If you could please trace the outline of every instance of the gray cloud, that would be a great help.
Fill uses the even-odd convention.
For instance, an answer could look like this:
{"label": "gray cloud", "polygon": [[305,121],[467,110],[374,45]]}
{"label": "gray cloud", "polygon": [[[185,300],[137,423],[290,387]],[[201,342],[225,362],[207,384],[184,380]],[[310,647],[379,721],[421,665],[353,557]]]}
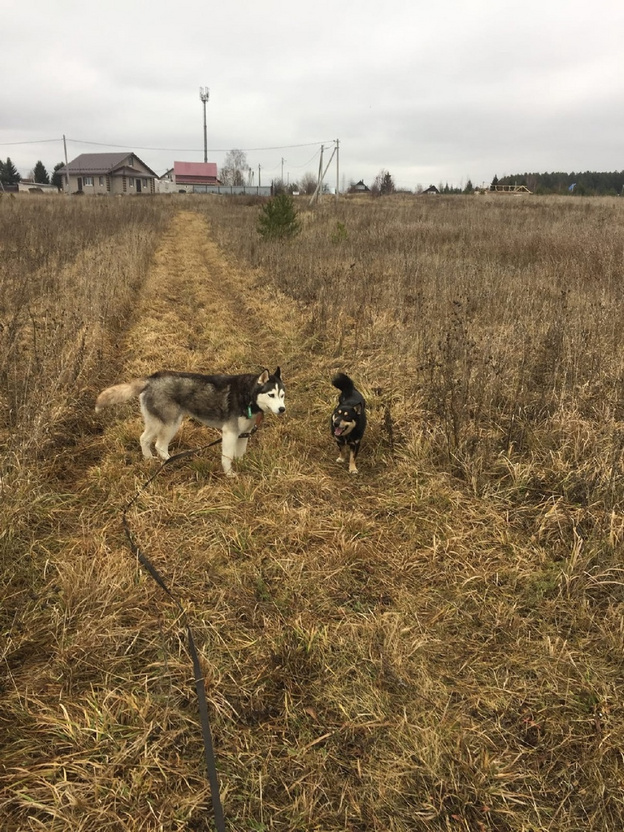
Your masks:
{"label": "gray cloud", "polygon": [[[240,0],[218,6],[187,0],[174,5],[157,0],[149,4],[102,0],[95,7],[69,0],[26,0],[3,14],[3,44],[0,67],[5,82],[0,87],[0,157],[10,156],[24,174],[41,158],[49,168],[62,159],[62,135],[69,137],[69,155],[120,145],[135,150],[154,169],[161,173],[176,159],[203,159],[203,131],[198,86],[209,85],[208,140],[212,158],[220,165],[228,147],[246,148],[251,166],[262,165],[267,177],[280,174],[282,156],[291,179],[318,166],[318,147],[288,147],[340,138],[343,178],[372,180],[381,167],[390,170],[398,184],[412,188],[418,183],[489,181],[493,175],[536,170],[621,170],[624,77],[621,41],[624,13],[622,1],[534,0],[443,0],[439,2],[350,0],[294,4],[275,0]],[[54,137],[57,143],[24,144]]]}

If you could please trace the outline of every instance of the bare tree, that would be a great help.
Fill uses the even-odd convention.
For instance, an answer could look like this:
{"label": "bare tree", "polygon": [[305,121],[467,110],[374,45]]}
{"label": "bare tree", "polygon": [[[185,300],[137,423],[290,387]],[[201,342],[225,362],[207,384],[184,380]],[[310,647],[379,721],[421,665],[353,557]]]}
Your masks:
{"label": "bare tree", "polygon": [[275,195],[285,194],[287,192],[287,188],[285,183],[281,178],[277,178],[272,181],[272,193],[275,197]]}
{"label": "bare tree", "polygon": [[249,166],[245,152],[239,149],[232,149],[226,155],[224,163],[221,169],[220,178],[224,185],[243,186],[246,182],[246,177]]}
{"label": "bare tree", "polygon": [[318,177],[317,175],[310,172],[306,172],[301,178],[299,184],[300,191],[304,194],[309,195],[313,194],[316,188]]}
{"label": "bare tree", "polygon": [[371,188],[374,195],[389,195],[395,192],[396,188],[391,174],[387,170],[382,169],[376,178]]}

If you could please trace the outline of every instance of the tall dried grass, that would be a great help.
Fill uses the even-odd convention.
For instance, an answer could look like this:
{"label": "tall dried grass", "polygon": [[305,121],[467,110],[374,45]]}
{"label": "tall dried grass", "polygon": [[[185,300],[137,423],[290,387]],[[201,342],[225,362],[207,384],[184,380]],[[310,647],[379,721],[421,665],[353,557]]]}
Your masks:
{"label": "tall dried grass", "polygon": [[[109,357],[132,373],[158,360],[185,369],[240,369],[279,359],[289,386],[285,420],[266,422],[233,483],[218,476],[218,459],[193,459],[156,481],[131,519],[137,538],[185,602],[204,661],[226,816],[231,829],[278,830],[559,832],[620,829],[624,823],[622,503],[621,206],[619,200],[419,198],[345,202],[309,212],[302,203],[303,233],[292,242],[265,244],[255,233],[259,207],[230,199],[171,199],[162,210],[185,208],[163,235],[127,346],[122,339],[140,277],[126,296],[121,269],[110,268],[127,310],[101,336],[121,345]],[[36,476],[40,488],[3,493],[12,526],[2,534],[3,658],[7,672],[1,708],[0,811],[9,830],[211,829],[189,664],[176,611],[135,568],[121,534],[119,508],[148,473],[137,452],[137,414],[111,416],[104,443],[92,435],[92,417],[76,406],[76,457],[61,466],[45,432],[37,455],[24,454],[22,480]],[[327,423],[335,392],[328,381],[336,368],[350,372],[369,400],[370,422],[358,479],[335,467]],[[91,378],[77,376],[74,401],[93,393]],[[185,426],[180,445],[200,444],[204,434]],[[129,210],[123,202],[101,202],[87,211]]]}
{"label": "tall dried grass", "polygon": [[[582,503],[601,501],[610,509],[621,482],[624,359],[621,347],[621,322],[624,309],[622,203],[616,199],[595,200],[465,197],[450,198],[420,197],[366,203],[345,201],[311,212],[302,204],[305,233],[295,242],[268,246],[253,235],[254,209],[206,201],[203,205],[222,244],[252,266],[268,272],[279,287],[309,309],[317,348],[360,366],[370,385],[380,387],[387,402],[409,399],[409,411],[420,410],[426,422],[428,450],[442,465],[480,489],[512,482],[522,468],[526,478],[532,465],[550,469],[550,491],[575,493]],[[421,421],[409,419],[421,435]]]}
{"label": "tall dried grass", "polygon": [[11,446],[40,452],[54,432],[55,424],[62,416],[58,408],[75,414],[76,396],[84,389],[86,381],[109,363],[116,340],[129,316],[166,215],[165,202],[135,201],[46,200],[39,203],[5,198],[0,201],[0,255],[2,262],[2,281],[0,289],[0,431]]}
{"label": "tall dried grass", "polygon": [[[28,198],[0,198],[0,489],[4,526],[0,555],[1,583],[7,593],[1,616],[6,623],[42,575],[32,568],[32,554],[56,528],[55,514],[63,503],[57,480],[72,482],[80,453],[83,464],[93,457],[94,442],[100,429],[93,419],[92,397],[100,382],[119,361],[124,332],[131,318],[136,298],[167,215],[168,204],[156,201],[28,200]],[[51,490],[49,479],[52,470],[55,480]]]}

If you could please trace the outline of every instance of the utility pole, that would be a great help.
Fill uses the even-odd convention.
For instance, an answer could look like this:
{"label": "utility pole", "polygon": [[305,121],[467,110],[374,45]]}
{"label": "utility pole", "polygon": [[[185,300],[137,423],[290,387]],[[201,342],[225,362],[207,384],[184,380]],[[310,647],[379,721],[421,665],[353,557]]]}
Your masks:
{"label": "utility pole", "polygon": [[282,156],[281,161],[281,176],[280,178],[283,185],[284,182],[284,173],[283,171],[285,159]]}
{"label": "utility pole", "polygon": [[69,175],[68,162],[67,150],[66,143],[66,138],[63,133],[64,154],[65,158],[65,164],[67,180],[67,191],[68,195],[71,194],[70,179]]}
{"label": "utility pole", "polygon": [[333,158],[338,148],[335,146],[328,162],[324,170],[323,169],[323,158],[324,146],[321,144],[321,150],[319,168],[319,177],[316,189],[310,201],[310,205],[314,204],[322,193],[322,184],[326,175]]}
{"label": "utility pole", "polygon": [[258,187],[262,186],[261,185],[261,166],[259,163],[258,168]]}
{"label": "utility pole", "polygon": [[338,202],[339,194],[339,148],[340,140],[336,138],[336,198],[336,202]]}
{"label": "utility pole", "polygon": [[209,99],[209,87],[199,87],[199,97],[203,104],[203,124],[204,146],[204,163],[208,162],[207,161],[207,133],[206,110],[206,104]]}
{"label": "utility pole", "polygon": [[323,165],[323,159],[324,147],[325,146],[321,145],[320,154],[319,169],[317,183],[315,190],[312,196],[310,201],[310,205],[314,205],[318,198],[321,189]]}

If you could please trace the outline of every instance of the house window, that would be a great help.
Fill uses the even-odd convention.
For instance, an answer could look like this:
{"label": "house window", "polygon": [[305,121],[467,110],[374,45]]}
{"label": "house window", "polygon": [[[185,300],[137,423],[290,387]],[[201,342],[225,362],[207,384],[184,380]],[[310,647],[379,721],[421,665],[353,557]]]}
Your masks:
{"label": "house window", "polygon": [[146,188],[147,188],[148,182],[147,184],[147,179],[143,179],[143,187]]}
{"label": "house window", "polygon": [[93,177],[91,176],[85,176],[84,179],[84,186],[93,186]]}
{"label": "house window", "polygon": [[100,187],[104,185],[104,178],[105,177],[101,176],[99,178],[99,185]]}
{"label": "house window", "polygon": [[129,187],[134,187],[134,178],[129,178],[128,183],[129,181]]}

